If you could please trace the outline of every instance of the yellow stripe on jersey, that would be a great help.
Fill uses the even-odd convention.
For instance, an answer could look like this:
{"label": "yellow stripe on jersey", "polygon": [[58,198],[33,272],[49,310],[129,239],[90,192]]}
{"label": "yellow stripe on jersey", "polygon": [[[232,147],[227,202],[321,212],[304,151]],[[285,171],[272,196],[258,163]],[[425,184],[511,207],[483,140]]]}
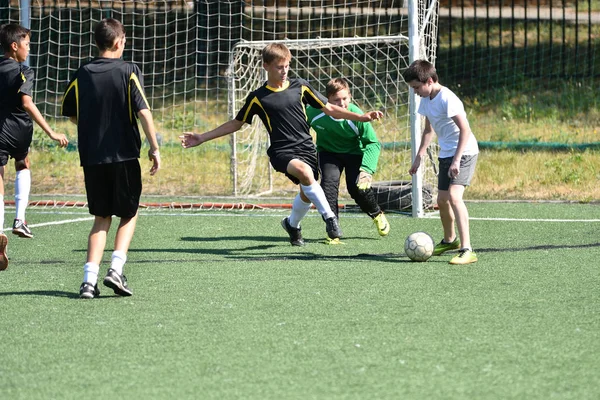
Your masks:
{"label": "yellow stripe on jersey", "polygon": [[[20,74],[23,84],[24,83],[27,81],[27,80],[24,74],[23,73],[22,71]],[[20,93],[21,92],[20,87],[17,93]]]}
{"label": "yellow stripe on jersey", "polygon": [[74,89],[75,93],[76,111],[78,121],[79,119],[79,102],[78,85],[78,81],[76,78],[69,86],[65,92],[65,93],[62,100],[61,107],[61,113],[62,115],[62,110],[64,107],[64,102],[65,100],[68,96],[71,89]]}
{"label": "yellow stripe on jersey", "polygon": [[250,103],[244,115],[243,120],[247,122],[248,123],[247,118],[249,113],[252,108],[253,104],[255,104],[259,107],[260,107],[264,114],[266,118],[267,124],[267,128],[269,132],[272,132],[272,129],[269,116],[268,115],[260,102],[257,97],[254,97]]}
{"label": "yellow stripe on jersey", "polygon": [[266,88],[272,91],[277,92],[285,90],[289,87],[290,83],[288,79],[287,81],[285,81],[281,88],[277,88],[270,86],[267,83]]}
{"label": "yellow stripe on jersey", "polygon": [[133,72],[130,77],[130,83],[128,86],[128,101],[130,120],[133,124],[134,119],[134,115],[132,106],[131,101],[131,83],[133,82],[136,86],[141,94],[143,99],[146,104],[147,108],[150,109],[150,107],[149,103],[146,98],[142,87],[137,76]]}
{"label": "yellow stripe on jersey", "polygon": [[325,104],[321,102],[321,101],[309,88],[309,87],[303,85],[301,89],[301,98],[300,100],[303,105],[303,110],[305,115],[305,119],[308,120],[308,117],[306,113],[306,108],[302,102],[302,98],[304,97],[305,92],[309,94],[312,98],[318,102],[321,107],[319,108],[324,108]]}

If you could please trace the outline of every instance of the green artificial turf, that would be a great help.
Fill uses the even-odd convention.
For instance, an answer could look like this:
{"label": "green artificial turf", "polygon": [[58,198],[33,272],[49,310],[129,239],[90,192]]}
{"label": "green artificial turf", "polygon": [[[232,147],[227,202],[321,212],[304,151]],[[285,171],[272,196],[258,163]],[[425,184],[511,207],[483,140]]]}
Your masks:
{"label": "green artificial turf", "polygon": [[[473,244],[480,262],[466,266],[449,266],[450,253],[422,263],[410,262],[403,252],[404,238],[419,229],[442,239],[439,219],[415,219],[388,213],[392,231],[389,237],[380,238],[367,215],[347,213],[341,215],[345,246],[323,245],[324,223],[313,211],[302,224],[307,247],[290,247],[280,223],[286,211],[210,212],[143,210],[124,271],[135,294],[128,298],[115,297],[110,289],[100,286],[101,298],[81,301],[78,294],[91,220],[51,225],[44,224],[88,217],[85,210],[28,209],[28,220],[36,238],[29,240],[9,236],[10,268],[0,273],[0,355],[0,398],[8,400],[108,398],[173,399],[594,399],[600,397],[600,263],[600,207],[596,205],[532,203],[469,203]],[[109,260],[114,233],[110,235],[104,260]],[[107,262],[100,267],[102,276],[108,267]]]}

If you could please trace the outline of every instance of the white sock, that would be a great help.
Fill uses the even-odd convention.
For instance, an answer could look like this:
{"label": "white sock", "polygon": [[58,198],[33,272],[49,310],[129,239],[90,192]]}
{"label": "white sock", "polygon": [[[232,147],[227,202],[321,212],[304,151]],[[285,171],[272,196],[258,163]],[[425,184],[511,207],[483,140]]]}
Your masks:
{"label": "white sock", "polygon": [[21,219],[19,220],[25,221],[25,214],[26,208],[28,204],[31,185],[31,173],[29,169],[25,169],[16,172],[15,185],[15,197],[16,215],[16,219]]}
{"label": "white sock", "polygon": [[304,193],[311,201],[316,207],[320,214],[326,219],[330,218],[335,216],[328,203],[322,188],[316,181],[312,185],[306,186],[301,184],[302,189]]}
{"label": "white sock", "polygon": [[99,265],[91,262],[89,262],[84,265],[84,276],[83,281],[95,285],[97,284],[99,268]]}
{"label": "white sock", "polygon": [[291,227],[296,228],[300,228],[300,222],[308,212],[313,204],[311,203],[305,203],[302,199],[299,193],[295,198],[292,204],[292,210],[290,215],[288,221]]}
{"label": "white sock", "polygon": [[0,233],[3,233],[4,231],[4,220],[5,216],[4,201],[4,196],[2,195],[0,195],[0,224],[1,222],[0,229]]}
{"label": "white sock", "polygon": [[123,275],[123,268],[125,263],[127,259],[127,255],[122,251],[116,250],[112,253],[111,264],[111,268],[116,271],[119,275]]}

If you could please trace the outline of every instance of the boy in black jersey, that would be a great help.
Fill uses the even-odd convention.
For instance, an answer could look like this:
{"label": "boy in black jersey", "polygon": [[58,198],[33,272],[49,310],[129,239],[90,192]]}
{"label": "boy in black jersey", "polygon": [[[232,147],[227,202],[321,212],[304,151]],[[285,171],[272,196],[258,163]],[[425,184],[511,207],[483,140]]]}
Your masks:
{"label": "boy in black jersey", "polygon": [[160,159],[152,115],[144,93],[142,75],[138,67],[121,59],[126,40],[124,26],[117,20],[110,18],[98,22],[95,31],[95,39],[100,55],[78,69],[67,88],[63,98],[62,115],[69,117],[78,126],[78,148],[84,175],[89,211],[95,217],[88,241],[87,261],[84,267],[84,278],[80,290],[80,298],[94,298],[100,295],[97,284],[99,269],[106,243],[106,239],[113,215],[121,218],[117,229],[110,267],[103,281],[104,285],[112,289],[116,295],[131,296],[132,292],[123,273],[128,249],[134,233],[142,185],[140,165],[138,159],[140,155],[141,139],[137,121],[138,117],[150,146],[148,157],[154,162],[149,172],[152,176],[160,169]]}
{"label": "boy in black jersey", "polygon": [[251,123],[254,115],[258,115],[267,129],[271,144],[267,152],[271,164],[276,171],[283,173],[293,182],[300,185],[300,192],[293,201],[291,215],[283,219],[282,225],[290,237],[291,244],[297,246],[305,245],[301,234],[300,221],[314,204],[326,223],[326,231],[329,239],[339,239],[342,235],[336,215],[331,209],[318,182],[317,156],[305,110],[306,105],[310,105],[333,117],[366,122],[378,119],[383,115],[380,111],[372,111],[361,115],[336,106],[328,102],[326,98],[314,90],[308,82],[302,79],[288,79],[288,75],[291,53],[284,44],[274,43],[266,46],[262,52],[263,68],[267,71],[268,79],[264,85],[249,94],[244,105],[235,118],[204,134],[186,133],[180,137],[184,148],[194,147],[210,140],[236,132],[246,123]]}
{"label": "boy in black jersey", "polygon": [[27,66],[22,64],[28,57],[30,46],[30,30],[14,23],[0,26],[0,44],[4,52],[4,56],[0,58],[0,210],[0,270],[4,269],[9,265],[5,252],[7,237],[2,233],[4,224],[4,168],[10,158],[14,158],[16,171],[15,190],[16,217],[13,224],[13,233],[21,237],[32,238],[33,236],[25,221],[25,212],[28,202],[31,183],[28,154],[33,135],[33,120],[37,123],[51,139],[57,141],[60,147],[64,147],[69,143],[65,135],[55,133],[42,116],[32,99],[33,91],[34,71]]}

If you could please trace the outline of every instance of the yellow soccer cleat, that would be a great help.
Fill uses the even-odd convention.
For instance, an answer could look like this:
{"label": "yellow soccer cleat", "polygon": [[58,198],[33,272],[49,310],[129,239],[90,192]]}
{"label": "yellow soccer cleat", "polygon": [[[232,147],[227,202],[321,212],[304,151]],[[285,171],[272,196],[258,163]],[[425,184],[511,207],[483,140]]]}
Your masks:
{"label": "yellow soccer cleat", "polygon": [[460,249],[459,254],[452,258],[449,262],[450,264],[461,265],[473,263],[477,262],[478,260],[476,253],[470,249]]}
{"label": "yellow soccer cleat", "polygon": [[453,242],[447,243],[443,240],[435,246],[433,254],[434,256],[438,256],[448,251],[461,249],[460,248],[460,241],[457,236]]}
{"label": "yellow soccer cleat", "polygon": [[380,214],[376,216],[373,220],[378,232],[380,236],[386,236],[389,234],[390,230],[390,226],[387,219],[383,213],[382,211]]}
{"label": "yellow soccer cleat", "polygon": [[324,243],[328,245],[343,245],[347,244],[343,242],[338,238],[336,238],[332,239],[328,237],[326,237]]}

